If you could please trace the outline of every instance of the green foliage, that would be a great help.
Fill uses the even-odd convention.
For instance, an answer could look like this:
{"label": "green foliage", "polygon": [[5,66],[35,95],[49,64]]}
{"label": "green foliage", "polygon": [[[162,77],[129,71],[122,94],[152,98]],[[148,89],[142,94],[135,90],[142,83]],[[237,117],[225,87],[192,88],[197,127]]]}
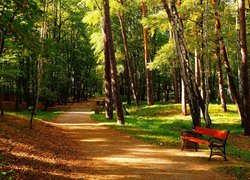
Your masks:
{"label": "green foliage", "polygon": [[40,94],[40,98],[46,109],[47,109],[48,106],[53,105],[54,105],[57,97],[55,92],[53,92],[49,89],[45,87],[44,86],[41,90]]}
{"label": "green foliage", "polygon": [[169,23],[170,22],[166,21],[166,12],[162,11],[157,12],[159,13],[152,14],[147,17],[149,18],[145,18],[142,20],[142,24],[148,28],[150,32],[150,34],[151,38],[154,34],[156,30],[157,29],[161,30],[159,31],[165,33],[169,28]]}
{"label": "green foliage", "polygon": [[172,40],[170,40],[167,44],[163,45],[157,52],[157,53],[153,62],[149,64],[150,69],[157,69],[163,72],[165,71],[165,72],[172,67],[173,61],[177,59],[176,58],[175,46]]}
{"label": "green foliage", "polygon": [[95,55],[98,57],[99,61],[103,61],[104,57],[104,55],[103,55],[104,53],[102,53],[104,49],[104,40],[103,36],[101,32],[95,32],[90,36],[90,40],[92,41],[90,41],[92,45],[92,47],[94,50]]}
{"label": "green foliage", "polygon": [[101,10],[96,10],[88,12],[87,12],[83,19],[83,22],[92,26],[99,25],[100,23],[101,16],[100,11]]}

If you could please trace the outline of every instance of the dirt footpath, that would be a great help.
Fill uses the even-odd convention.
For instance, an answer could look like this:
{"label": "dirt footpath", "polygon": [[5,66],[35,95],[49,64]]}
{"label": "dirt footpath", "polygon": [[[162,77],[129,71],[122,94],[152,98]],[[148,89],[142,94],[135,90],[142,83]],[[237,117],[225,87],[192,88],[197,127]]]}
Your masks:
{"label": "dirt footpath", "polygon": [[95,103],[94,101],[82,104],[77,104],[71,107],[69,111],[63,114],[59,115],[57,119],[51,125],[61,128],[66,135],[75,145],[74,149],[82,155],[75,160],[70,162],[70,166],[74,168],[74,172],[68,174],[68,178],[85,179],[179,179],[203,179],[233,179],[229,176],[223,176],[211,170],[213,168],[231,163],[229,159],[228,163],[218,156],[218,158],[214,157],[212,161],[208,161],[209,151],[203,151],[196,152],[188,151],[182,151],[179,149],[170,149],[159,147],[142,142],[120,132],[109,128],[100,126],[90,118],[91,110]]}

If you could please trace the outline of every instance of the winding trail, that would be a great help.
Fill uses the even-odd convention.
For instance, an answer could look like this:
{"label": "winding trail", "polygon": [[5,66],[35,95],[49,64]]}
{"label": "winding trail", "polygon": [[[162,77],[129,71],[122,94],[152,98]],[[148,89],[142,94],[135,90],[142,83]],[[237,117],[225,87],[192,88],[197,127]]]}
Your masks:
{"label": "winding trail", "polygon": [[69,179],[137,179],[186,179],[190,180],[195,179],[233,179],[229,176],[222,176],[211,169],[233,162],[225,162],[221,157],[211,159],[213,160],[208,162],[208,156],[209,152],[205,150],[197,152],[189,151],[180,151],[180,149],[172,149],[161,147],[157,147],[153,145],[142,142],[120,132],[106,127],[100,126],[90,118],[91,110],[95,105],[95,101],[92,101],[73,105],[67,112],[60,115],[58,117],[52,124],[62,129],[69,139],[75,142],[75,150],[83,155],[69,165],[75,168],[75,171],[68,175]]}

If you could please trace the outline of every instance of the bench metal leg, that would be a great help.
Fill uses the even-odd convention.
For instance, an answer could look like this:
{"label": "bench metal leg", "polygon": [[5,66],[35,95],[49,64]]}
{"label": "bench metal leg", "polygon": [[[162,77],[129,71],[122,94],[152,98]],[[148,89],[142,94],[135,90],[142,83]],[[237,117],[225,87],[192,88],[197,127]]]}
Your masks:
{"label": "bench metal leg", "polygon": [[[211,160],[212,156],[217,155],[218,155],[224,158],[225,161],[227,161],[226,155],[225,146],[223,147],[209,146],[210,150],[210,153],[209,160]],[[213,153],[213,149],[216,148],[220,150],[222,152],[220,153],[217,152]]]}
{"label": "bench metal leg", "polygon": [[184,147],[186,147],[186,140],[183,140],[182,138],[183,144],[181,151],[183,151]]}
{"label": "bench metal leg", "polygon": [[[187,141],[189,140],[183,139],[182,138],[183,143],[181,151],[183,151],[186,147],[187,149]],[[196,150],[194,151],[198,151],[198,143],[192,142],[193,143],[193,147],[192,148]]]}

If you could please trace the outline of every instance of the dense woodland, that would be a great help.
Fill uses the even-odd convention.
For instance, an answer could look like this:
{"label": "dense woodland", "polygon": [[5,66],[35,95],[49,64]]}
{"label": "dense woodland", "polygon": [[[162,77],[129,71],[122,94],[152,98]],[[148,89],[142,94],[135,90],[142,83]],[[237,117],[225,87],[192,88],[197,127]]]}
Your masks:
{"label": "dense woodland", "polygon": [[249,58],[250,26],[250,0],[237,0],[116,0],[0,0],[0,102],[1,116],[4,116],[4,101],[15,101],[15,107],[18,111],[21,104],[25,104],[27,108],[32,106],[35,114],[40,101],[45,109],[56,104],[66,104],[70,102],[80,102],[96,95],[106,95],[106,118],[113,119],[113,110],[116,110],[117,124],[125,124],[122,102],[139,106],[142,100],[146,100],[148,105],[152,105],[157,101],[166,102],[170,101],[183,104],[183,113],[187,115],[186,101],[189,105],[194,127],[201,124],[201,116],[205,121],[206,126],[210,127],[212,121],[209,116],[209,103],[221,103],[222,110],[227,112],[227,103],[235,103],[242,121],[242,126],[245,130],[245,135],[250,135],[250,76],[250,67],[247,62]]}

